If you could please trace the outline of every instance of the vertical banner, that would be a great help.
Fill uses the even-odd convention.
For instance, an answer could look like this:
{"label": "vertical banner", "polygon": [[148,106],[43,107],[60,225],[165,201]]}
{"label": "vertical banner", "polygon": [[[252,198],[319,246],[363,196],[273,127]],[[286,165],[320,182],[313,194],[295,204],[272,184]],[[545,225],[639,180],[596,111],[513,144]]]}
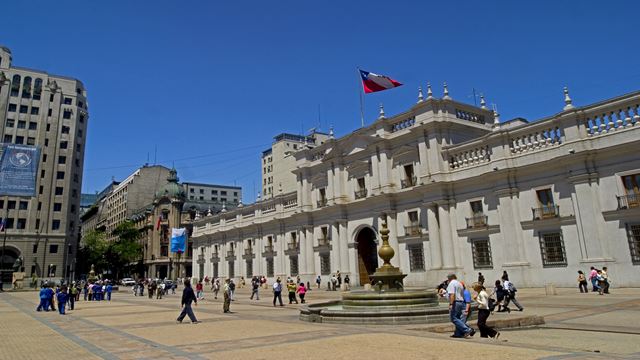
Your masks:
{"label": "vertical banner", "polygon": [[184,253],[186,249],[186,242],[187,234],[185,228],[172,228],[171,239],[171,252],[176,253]]}
{"label": "vertical banner", "polygon": [[34,146],[11,144],[0,144],[0,195],[23,196],[35,196],[36,192],[36,178],[40,156],[40,151],[39,147]]}

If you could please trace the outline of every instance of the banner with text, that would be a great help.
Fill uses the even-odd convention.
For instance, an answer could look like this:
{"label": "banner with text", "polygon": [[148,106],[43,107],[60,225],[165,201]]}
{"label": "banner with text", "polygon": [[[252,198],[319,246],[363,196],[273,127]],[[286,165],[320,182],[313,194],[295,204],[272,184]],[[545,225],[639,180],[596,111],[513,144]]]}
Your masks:
{"label": "banner with text", "polygon": [[21,196],[29,197],[36,195],[36,178],[40,156],[40,147],[14,144],[0,144],[0,195]]}

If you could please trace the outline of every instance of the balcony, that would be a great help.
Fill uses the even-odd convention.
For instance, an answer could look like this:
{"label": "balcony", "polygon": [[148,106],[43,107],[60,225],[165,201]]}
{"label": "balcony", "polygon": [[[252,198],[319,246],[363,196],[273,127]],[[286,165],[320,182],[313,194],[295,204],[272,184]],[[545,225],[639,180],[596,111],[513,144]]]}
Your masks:
{"label": "balcony", "polygon": [[418,236],[422,235],[422,227],[418,224],[411,224],[413,225],[405,226],[404,225],[405,235],[406,236]]}
{"label": "balcony", "polygon": [[234,250],[231,250],[227,251],[227,257],[235,257],[235,252]]}
{"label": "balcony", "polygon": [[354,195],[355,199],[361,199],[367,197],[367,189],[361,189],[356,191],[355,191]]}
{"label": "balcony", "polygon": [[264,257],[275,257],[277,253],[276,252],[273,245],[267,245],[266,244],[265,249],[262,255]]}
{"label": "balcony", "polygon": [[253,255],[253,251],[252,248],[247,248],[249,249],[244,249],[244,255],[247,256],[251,256]]}
{"label": "balcony", "polygon": [[320,237],[322,238],[318,238],[318,242],[319,246],[328,246],[330,242],[330,239],[326,237]]}
{"label": "balcony", "polygon": [[402,189],[411,187],[416,186],[417,182],[417,178],[414,176],[412,176],[412,177],[401,180],[401,187],[404,188]]}
{"label": "balcony", "polygon": [[317,201],[317,207],[319,208],[326,207],[327,205],[327,200],[328,199],[324,198]]}
{"label": "balcony", "polygon": [[545,206],[538,208],[532,208],[533,218],[533,220],[538,220],[554,218],[559,217],[559,206],[557,205],[547,205],[549,206]]}
{"label": "balcony", "polygon": [[620,196],[615,196],[617,197],[618,205],[618,210],[628,209],[640,207],[640,194],[635,193],[631,193],[631,194]]}
{"label": "balcony", "polygon": [[263,252],[268,253],[272,253],[274,252],[274,248],[273,245],[266,245],[265,247],[265,251]]}
{"label": "balcony", "polygon": [[299,243],[295,242],[292,242],[287,244],[288,249],[293,251],[295,250],[296,252],[299,248]]}
{"label": "balcony", "polygon": [[467,229],[487,227],[488,225],[488,218],[486,215],[480,214],[476,214],[470,218],[466,218]]}
{"label": "balcony", "polygon": [[199,254],[201,255],[198,255],[197,263],[200,264],[204,264],[205,262],[205,258],[203,254]]}

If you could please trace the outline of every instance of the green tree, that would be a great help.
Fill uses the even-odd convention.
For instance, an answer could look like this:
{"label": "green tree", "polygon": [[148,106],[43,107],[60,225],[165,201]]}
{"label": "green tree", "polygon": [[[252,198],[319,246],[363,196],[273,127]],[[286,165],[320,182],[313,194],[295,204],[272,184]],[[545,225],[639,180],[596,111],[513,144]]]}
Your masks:
{"label": "green tree", "polygon": [[140,232],[131,221],[125,221],[119,225],[112,231],[112,235],[118,237],[115,241],[111,243],[107,253],[110,261],[110,265],[115,269],[116,278],[119,278],[120,270],[129,268],[133,263],[139,260],[142,254],[142,248],[139,242],[141,236]]}
{"label": "green tree", "polygon": [[88,273],[92,264],[95,265],[97,273],[102,273],[103,271],[108,269],[108,263],[105,256],[109,248],[109,244],[106,239],[106,235],[103,231],[93,230],[86,234],[83,240],[83,243],[79,252],[78,261],[79,270],[83,273]]}

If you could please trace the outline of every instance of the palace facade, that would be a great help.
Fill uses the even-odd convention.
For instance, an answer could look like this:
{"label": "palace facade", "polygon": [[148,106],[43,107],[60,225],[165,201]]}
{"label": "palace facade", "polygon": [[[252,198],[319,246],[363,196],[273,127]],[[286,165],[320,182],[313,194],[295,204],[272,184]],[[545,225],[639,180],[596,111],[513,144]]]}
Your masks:
{"label": "palace facade", "polygon": [[476,107],[452,100],[447,93],[440,99],[420,96],[417,103],[405,112],[388,118],[381,107],[379,120],[340,139],[330,138],[316,147],[295,152],[297,189],[281,189],[274,197],[193,222],[193,277],[232,277],[263,275],[273,278],[299,275],[306,282],[322,274],[324,284],[335,270],[350,275],[353,284],[365,284],[381,262],[377,255],[380,224],[385,218],[390,230],[390,243],[397,253],[391,262],[407,274],[406,286],[435,286],[451,271],[466,281],[474,281],[480,271],[490,283],[506,270],[518,286],[542,286],[547,283],[574,287],[578,270],[607,266],[616,286],[640,286],[640,91],[582,107],[574,107],[565,88],[565,108],[559,113],[530,123],[522,118],[500,123],[498,115],[484,106]]}

